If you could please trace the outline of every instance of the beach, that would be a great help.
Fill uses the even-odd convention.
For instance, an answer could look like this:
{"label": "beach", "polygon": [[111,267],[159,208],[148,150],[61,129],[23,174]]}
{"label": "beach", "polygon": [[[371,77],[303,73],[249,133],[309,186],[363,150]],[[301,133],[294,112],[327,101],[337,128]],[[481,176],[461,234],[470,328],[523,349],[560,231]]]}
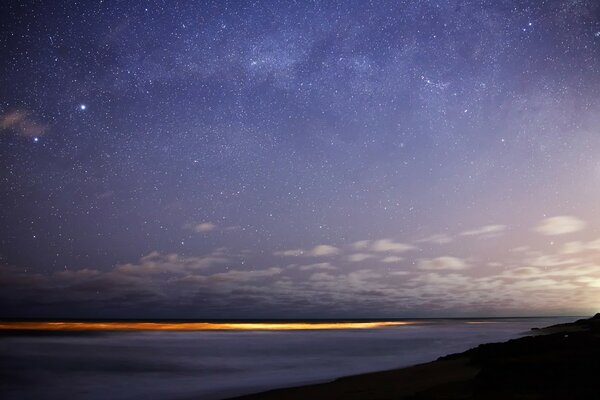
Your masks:
{"label": "beach", "polygon": [[483,344],[464,352],[441,357],[436,361],[407,368],[342,378],[328,383],[272,391],[236,398],[240,400],[268,400],[273,399],[290,400],[311,398],[316,399],[402,399],[419,400],[434,399],[443,400],[478,399],[597,399],[600,393],[600,384],[597,378],[597,370],[600,353],[600,313],[589,319],[582,319],[572,323],[556,325],[540,329],[532,329],[532,335],[510,340],[506,342]]}
{"label": "beach", "polygon": [[[322,321],[317,325],[310,321],[237,323],[173,322],[100,321],[92,322],[22,322],[15,324],[0,324],[5,330],[0,331],[0,397],[7,400],[38,399],[60,399],[73,396],[85,400],[130,400],[142,398],[153,400],[207,399],[216,400],[274,389],[327,382],[343,377],[395,369],[429,362],[447,354],[458,353],[483,343],[504,341],[519,337],[534,327],[575,321],[575,317],[565,318],[434,319],[368,322]],[[27,329],[22,331],[5,329],[9,327]]]}

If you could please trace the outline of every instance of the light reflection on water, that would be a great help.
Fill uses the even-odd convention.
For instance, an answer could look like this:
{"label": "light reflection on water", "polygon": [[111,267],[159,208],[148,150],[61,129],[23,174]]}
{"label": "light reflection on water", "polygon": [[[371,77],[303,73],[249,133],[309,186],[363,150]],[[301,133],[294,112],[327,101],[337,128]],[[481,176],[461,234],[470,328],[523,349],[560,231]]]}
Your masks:
{"label": "light reflection on water", "polygon": [[213,322],[0,322],[0,330],[24,330],[47,331],[184,331],[243,330],[323,330],[346,329],[367,329],[414,324],[410,321],[377,321],[373,322],[266,322],[233,322],[229,323],[221,322],[217,323]]}
{"label": "light reflection on water", "polygon": [[149,331],[105,332],[20,336],[5,336],[0,339],[0,399],[76,399],[215,399],[278,387],[332,379],[341,376],[400,367],[432,360],[442,355],[462,351],[481,343],[510,339],[531,328],[571,321],[576,318],[537,319],[425,321],[426,323],[381,327],[373,329],[269,330]]}

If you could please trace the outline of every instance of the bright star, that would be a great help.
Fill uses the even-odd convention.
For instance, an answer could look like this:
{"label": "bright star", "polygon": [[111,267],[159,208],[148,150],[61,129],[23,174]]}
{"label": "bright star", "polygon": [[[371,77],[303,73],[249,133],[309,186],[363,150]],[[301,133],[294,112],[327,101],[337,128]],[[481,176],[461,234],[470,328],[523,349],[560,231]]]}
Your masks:
{"label": "bright star", "polygon": [[87,107],[86,106],[85,104],[81,104],[79,108],[81,109],[79,110],[85,111]]}
{"label": "bright star", "polygon": [[36,143],[40,140],[39,139],[38,137],[34,137],[33,139],[34,143]]}

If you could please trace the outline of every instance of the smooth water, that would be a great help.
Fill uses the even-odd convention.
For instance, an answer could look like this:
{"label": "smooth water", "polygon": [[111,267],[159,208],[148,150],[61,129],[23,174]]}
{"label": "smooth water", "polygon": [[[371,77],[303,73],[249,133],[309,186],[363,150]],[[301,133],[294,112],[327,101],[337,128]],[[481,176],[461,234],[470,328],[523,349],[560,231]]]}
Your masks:
{"label": "smooth water", "polygon": [[229,331],[86,333],[66,335],[5,336],[0,339],[0,398],[5,400],[44,399],[218,399],[275,388],[329,380],[342,376],[401,367],[433,360],[442,355],[462,351],[482,343],[506,340],[520,335],[532,328],[572,321],[576,318],[528,318],[524,319],[494,319],[473,325],[471,320],[427,320],[420,324],[362,330],[293,331]]}

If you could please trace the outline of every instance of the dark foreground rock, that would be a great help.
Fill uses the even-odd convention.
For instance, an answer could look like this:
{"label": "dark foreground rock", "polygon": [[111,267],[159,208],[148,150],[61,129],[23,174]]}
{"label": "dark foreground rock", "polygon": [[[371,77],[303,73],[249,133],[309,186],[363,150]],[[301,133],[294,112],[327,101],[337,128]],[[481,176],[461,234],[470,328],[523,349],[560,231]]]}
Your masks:
{"label": "dark foreground rock", "polygon": [[600,399],[600,313],[592,318],[536,330],[534,336],[528,336],[501,343],[484,344],[462,353],[445,356],[434,362],[401,369],[342,378],[328,383],[276,390],[237,398],[246,400],[297,399],[366,399],[455,400],[478,399],[521,399],[526,400],[549,399],[563,400],[576,399]]}

